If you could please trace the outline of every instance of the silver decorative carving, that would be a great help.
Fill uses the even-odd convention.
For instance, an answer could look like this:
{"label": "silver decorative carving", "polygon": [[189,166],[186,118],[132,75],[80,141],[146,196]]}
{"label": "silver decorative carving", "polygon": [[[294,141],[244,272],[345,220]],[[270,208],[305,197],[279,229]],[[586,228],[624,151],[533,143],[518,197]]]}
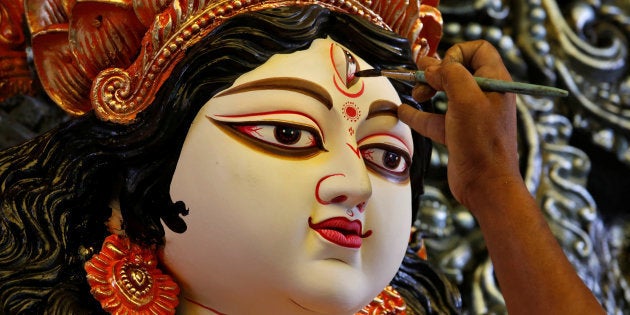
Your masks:
{"label": "silver decorative carving", "polygon": [[[630,212],[619,208],[605,218],[587,187],[592,166],[588,155],[574,144],[576,132],[587,135],[588,141],[603,152],[610,152],[623,164],[630,166],[630,77],[628,69],[628,42],[630,38],[630,2],[625,0],[611,1],[571,1],[537,0],[521,1],[481,0],[463,3],[455,0],[442,0],[440,6],[445,22],[442,49],[462,40],[485,39],[497,47],[515,80],[558,86],[570,90],[571,96],[565,99],[537,98],[526,96],[518,96],[519,122],[519,150],[521,157],[521,170],[528,188],[536,198],[553,232],[580,276],[610,314],[627,314],[630,310]],[[429,238],[425,240],[430,260],[440,267],[462,290],[466,314],[504,314],[506,310],[480,230],[470,213],[456,202],[449,193],[445,172],[448,155],[444,147],[435,146],[425,195],[422,200],[417,226]],[[447,108],[442,94],[435,97],[438,112]],[[619,171],[629,174],[630,168]]]}

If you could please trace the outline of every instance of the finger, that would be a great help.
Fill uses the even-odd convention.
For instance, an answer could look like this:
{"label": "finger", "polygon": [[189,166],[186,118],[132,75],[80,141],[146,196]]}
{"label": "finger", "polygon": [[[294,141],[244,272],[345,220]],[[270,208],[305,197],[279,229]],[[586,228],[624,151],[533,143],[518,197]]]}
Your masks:
{"label": "finger", "polygon": [[456,62],[462,64],[471,70],[474,75],[479,76],[509,81],[512,81],[511,77],[505,66],[499,53],[493,45],[486,41],[482,40],[460,43],[448,49],[444,56],[444,62]]}
{"label": "finger", "polygon": [[458,105],[460,109],[472,108],[474,106],[479,106],[482,104],[475,104],[487,98],[469,71],[460,63],[451,62],[442,66],[438,72],[442,87],[448,98],[449,107],[454,104]]}
{"label": "finger", "polygon": [[461,63],[446,60],[441,67],[430,67],[425,72],[425,76],[434,88],[441,90],[445,92],[449,101],[449,110],[453,106],[458,106],[457,111],[464,113],[475,106],[480,106],[479,102],[486,99],[484,93],[479,87],[472,75]]}
{"label": "finger", "polygon": [[440,64],[442,62],[441,61],[433,57],[421,57],[416,63],[418,67],[419,70],[423,70],[430,66],[436,66]]}
{"label": "finger", "polygon": [[414,87],[412,91],[412,96],[416,101],[420,102],[424,102],[430,100],[436,93],[436,91],[430,86],[426,84],[419,83],[414,86]]}
{"label": "finger", "polygon": [[400,120],[410,126],[414,130],[420,134],[436,142],[443,144],[445,143],[445,121],[443,115],[423,112],[403,103],[398,109],[398,116]]}
{"label": "finger", "polygon": [[[436,90],[429,85],[429,83],[425,84],[419,83],[415,85],[412,91],[412,96],[416,101],[420,102],[424,102],[429,100],[436,94]],[[435,66],[439,66],[441,61],[435,58],[431,57],[422,57],[417,61],[417,65],[419,70],[424,70],[428,67]]]}
{"label": "finger", "polygon": [[[480,40],[478,41],[468,42],[455,45],[447,51],[442,65],[446,68],[452,68],[444,71],[445,74],[452,70],[451,75],[444,76],[440,79],[450,82],[457,82],[457,78],[460,74],[468,79],[468,75],[461,71],[455,64],[461,64],[474,72],[474,76],[497,79],[507,81],[512,81],[511,75],[503,63],[500,55],[496,48],[486,41]],[[469,84],[462,82],[461,88],[451,87],[450,95],[450,99],[462,104],[468,100],[468,104],[471,99],[478,99],[483,92],[478,88],[476,83],[468,82]],[[515,104],[515,96],[511,93],[485,93],[491,104]],[[452,98],[456,92],[459,97],[461,91],[468,91],[469,95],[456,99]],[[458,80],[464,81],[462,78]]]}

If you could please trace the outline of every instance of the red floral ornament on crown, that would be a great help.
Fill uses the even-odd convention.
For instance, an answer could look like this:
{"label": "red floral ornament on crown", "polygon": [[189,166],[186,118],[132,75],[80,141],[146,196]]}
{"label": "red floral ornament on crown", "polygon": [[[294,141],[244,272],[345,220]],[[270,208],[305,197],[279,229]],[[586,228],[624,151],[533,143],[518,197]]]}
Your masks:
{"label": "red floral ornament on crown", "polygon": [[112,235],[106,238],[100,253],[96,254],[85,264],[85,268],[92,295],[100,302],[104,310],[112,314],[174,314],[178,302],[179,287],[170,276],[163,274],[157,267],[157,261],[153,249],[140,247],[124,236]]}

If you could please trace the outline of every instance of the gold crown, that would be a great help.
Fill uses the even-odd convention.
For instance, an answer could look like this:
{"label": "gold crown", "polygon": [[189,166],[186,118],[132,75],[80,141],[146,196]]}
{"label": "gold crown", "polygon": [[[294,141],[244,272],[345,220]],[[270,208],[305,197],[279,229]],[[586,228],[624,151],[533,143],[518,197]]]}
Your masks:
{"label": "gold crown", "polygon": [[417,0],[164,0],[24,0],[27,20],[32,36],[32,48],[35,67],[42,84],[47,93],[61,108],[74,115],[80,115],[93,109],[101,119],[119,123],[129,123],[152,102],[157,91],[183,56],[186,49],[193,45],[227,19],[241,13],[284,6],[317,4],[331,10],[360,16],[383,28],[394,31],[409,40],[416,58],[434,54],[442,32],[442,19],[437,7],[439,0],[421,1]]}

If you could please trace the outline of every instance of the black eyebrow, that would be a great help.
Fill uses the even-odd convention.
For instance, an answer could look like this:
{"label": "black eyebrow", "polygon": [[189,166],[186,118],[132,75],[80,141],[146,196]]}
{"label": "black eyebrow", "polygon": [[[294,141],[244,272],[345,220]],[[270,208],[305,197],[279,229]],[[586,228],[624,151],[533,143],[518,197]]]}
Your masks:
{"label": "black eyebrow", "polygon": [[330,110],[333,106],[332,98],[328,92],[322,87],[310,81],[299,78],[289,77],[276,77],[274,78],[267,78],[246,83],[235,86],[216,95],[215,97],[219,97],[229,95],[258,90],[285,90],[298,92],[311,97],[317,100]]}
{"label": "black eyebrow", "polygon": [[370,106],[366,120],[377,116],[384,115],[394,116],[394,117],[398,118],[397,112],[398,108],[398,105],[390,101],[384,100],[375,100]]}

